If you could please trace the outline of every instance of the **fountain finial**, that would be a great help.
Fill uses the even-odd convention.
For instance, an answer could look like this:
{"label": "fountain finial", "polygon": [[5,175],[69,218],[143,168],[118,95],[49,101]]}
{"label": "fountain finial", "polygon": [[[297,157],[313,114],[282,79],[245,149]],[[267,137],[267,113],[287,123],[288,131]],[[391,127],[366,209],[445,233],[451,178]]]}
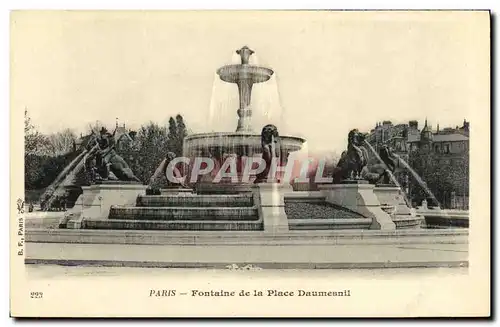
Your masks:
{"label": "fountain finial", "polygon": [[250,56],[255,52],[249,48],[250,47],[244,46],[243,47],[235,52],[239,55],[240,55],[241,59],[241,63],[242,65],[249,64],[249,60]]}

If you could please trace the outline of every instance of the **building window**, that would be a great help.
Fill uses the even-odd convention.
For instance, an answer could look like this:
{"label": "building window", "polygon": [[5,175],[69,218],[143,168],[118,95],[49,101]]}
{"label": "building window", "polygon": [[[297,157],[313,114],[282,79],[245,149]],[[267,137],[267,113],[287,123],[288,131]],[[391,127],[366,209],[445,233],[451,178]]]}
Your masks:
{"label": "building window", "polygon": [[445,144],[444,147],[444,152],[445,154],[449,154],[450,152],[450,146],[449,144]]}

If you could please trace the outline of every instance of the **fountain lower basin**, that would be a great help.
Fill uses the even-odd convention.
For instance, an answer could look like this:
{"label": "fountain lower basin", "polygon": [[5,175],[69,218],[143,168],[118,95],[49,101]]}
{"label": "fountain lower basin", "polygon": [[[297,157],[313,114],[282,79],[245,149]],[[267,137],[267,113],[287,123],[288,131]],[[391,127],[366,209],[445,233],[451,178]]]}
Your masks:
{"label": "fountain lower basin", "polygon": [[[210,194],[234,194],[250,192],[252,183],[255,177],[251,175],[247,182],[239,182],[227,181],[223,180],[217,183],[211,182],[228,156],[234,156],[238,159],[245,157],[252,157],[262,155],[261,135],[245,132],[230,132],[222,133],[218,132],[216,133],[208,133],[189,135],[184,139],[183,156],[189,158],[192,163],[195,157],[200,157],[211,158],[217,167],[214,168],[211,174],[204,176],[193,185],[197,193]],[[285,136],[280,136],[280,149],[281,165],[286,165],[289,154],[301,149],[305,140],[299,137]],[[242,175],[242,164],[238,162],[238,177]],[[191,177],[191,171],[187,171],[187,176]]]}
{"label": "fountain lower basin", "polygon": [[[225,154],[235,154],[239,156],[248,156],[257,155],[262,153],[261,134],[234,132],[215,132],[213,133],[203,133],[190,135],[185,138],[183,152],[185,157],[208,156],[221,157]],[[292,152],[300,150],[305,142],[303,138],[292,136],[280,136],[281,155],[284,159]]]}

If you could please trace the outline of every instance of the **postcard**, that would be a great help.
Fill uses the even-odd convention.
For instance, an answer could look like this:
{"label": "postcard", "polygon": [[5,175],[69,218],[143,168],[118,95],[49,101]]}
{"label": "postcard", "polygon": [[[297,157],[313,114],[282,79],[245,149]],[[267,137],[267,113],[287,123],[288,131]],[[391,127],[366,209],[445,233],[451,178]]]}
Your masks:
{"label": "postcard", "polygon": [[10,253],[11,317],[486,317],[490,315],[490,12],[484,11],[77,11],[16,11],[10,13],[11,186]]}

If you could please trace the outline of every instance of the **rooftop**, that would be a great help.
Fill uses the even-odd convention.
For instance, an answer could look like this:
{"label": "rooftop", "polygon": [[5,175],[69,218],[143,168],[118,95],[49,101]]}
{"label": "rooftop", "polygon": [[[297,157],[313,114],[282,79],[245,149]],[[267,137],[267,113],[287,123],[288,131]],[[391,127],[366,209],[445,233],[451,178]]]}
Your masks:
{"label": "rooftop", "polygon": [[[470,139],[467,136],[459,133],[455,133],[453,134],[433,134],[433,142],[444,142],[463,141],[467,141]],[[408,137],[408,141],[409,143],[413,142],[417,142],[420,141],[420,135],[418,134],[409,134]]]}

